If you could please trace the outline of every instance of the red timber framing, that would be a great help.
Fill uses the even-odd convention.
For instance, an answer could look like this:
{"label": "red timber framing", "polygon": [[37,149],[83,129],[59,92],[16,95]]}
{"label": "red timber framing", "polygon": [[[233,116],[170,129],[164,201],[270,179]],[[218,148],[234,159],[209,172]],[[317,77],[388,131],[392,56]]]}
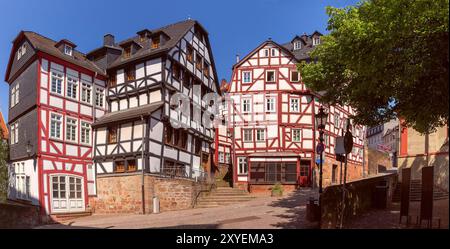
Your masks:
{"label": "red timber framing", "polygon": [[[268,39],[233,66],[233,70],[229,95],[235,102],[228,106],[228,122],[232,124],[235,139],[232,143],[234,147],[233,154],[233,179],[236,184],[251,184],[251,168],[255,161],[262,160],[270,161],[273,156],[264,156],[264,153],[268,154],[279,153],[278,158],[283,157],[283,153],[297,156],[296,184],[302,186],[309,186],[312,182],[312,170],[316,159],[315,146],[318,141],[318,132],[315,127],[314,118],[316,111],[321,104],[318,100],[319,95],[307,89],[299,74],[298,81],[290,75],[297,71],[297,66],[299,62],[289,50]],[[335,138],[340,136],[346,119],[354,112],[349,106],[326,106],[329,113],[326,129],[327,147],[324,155],[328,158],[335,159],[334,148]],[[356,152],[349,157],[349,163],[362,164],[362,158],[359,151],[363,148],[362,135],[364,131],[363,127],[358,126],[355,130],[354,139]],[[248,174],[238,174],[239,157],[247,158]],[[275,111],[267,111],[266,102],[268,98],[275,98]],[[265,140],[261,142],[256,141],[256,129],[264,129]],[[249,114],[243,111],[242,99],[250,100],[250,110]],[[244,129],[250,129],[252,141],[244,142]],[[297,128],[300,132],[300,139],[293,140],[293,132]],[[274,72],[274,80],[268,81],[267,72]],[[339,126],[335,128],[334,119],[335,114],[339,116]],[[244,82],[244,72],[246,72],[246,82]],[[305,172],[303,166],[309,168]]]}
{"label": "red timber framing", "polygon": [[[97,74],[85,68],[73,64],[61,59],[42,52],[38,52],[37,103],[38,130],[39,134],[38,139],[38,151],[37,156],[39,191],[39,201],[42,215],[47,215],[56,213],[75,212],[84,211],[89,202],[88,184],[96,185],[93,178],[89,180],[88,171],[88,166],[93,164],[92,160],[93,132],[91,128],[89,135],[89,144],[85,144],[81,143],[81,121],[92,124],[97,111],[105,112],[104,104],[101,108],[96,106],[95,101],[95,88],[91,86],[91,96],[90,100],[91,104],[86,104],[81,102],[82,74],[91,78],[91,85],[97,84],[95,80],[106,81],[105,77]],[[52,203],[52,186],[51,177],[55,175],[71,177],[78,177],[82,179],[82,193],[83,207],[65,211],[62,209],[58,211],[54,210]],[[63,79],[61,95],[50,92],[51,84],[51,62],[63,67]],[[78,73],[78,77],[77,96],[76,100],[66,97],[67,81],[66,73],[68,68]],[[50,122],[52,112],[61,116],[61,139],[50,138]],[[66,118],[69,117],[77,120],[76,141],[66,141]],[[67,106],[69,100],[72,105],[76,105],[76,110],[69,110]],[[52,100],[62,105],[58,106],[51,105]],[[98,87],[105,89],[105,85],[95,85]],[[46,79],[46,84],[42,83],[42,79]],[[68,197],[69,192],[65,193]],[[85,111],[89,110],[89,114]]]}

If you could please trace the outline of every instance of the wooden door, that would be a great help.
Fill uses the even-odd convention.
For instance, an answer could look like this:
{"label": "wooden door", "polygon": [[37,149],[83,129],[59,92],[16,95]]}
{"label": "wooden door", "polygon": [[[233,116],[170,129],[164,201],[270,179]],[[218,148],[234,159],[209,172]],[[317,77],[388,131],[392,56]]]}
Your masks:
{"label": "wooden door", "polygon": [[310,182],[310,171],[311,161],[303,160],[301,160],[300,163],[300,169],[299,180],[299,184],[301,187],[305,187],[309,186]]}

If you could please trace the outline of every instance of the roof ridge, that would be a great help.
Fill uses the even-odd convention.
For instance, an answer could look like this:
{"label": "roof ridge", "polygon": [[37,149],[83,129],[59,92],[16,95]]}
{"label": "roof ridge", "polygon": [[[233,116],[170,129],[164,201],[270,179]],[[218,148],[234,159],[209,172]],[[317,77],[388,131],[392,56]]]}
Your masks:
{"label": "roof ridge", "polygon": [[[55,44],[59,42],[60,41],[57,41],[53,39],[41,34],[34,31],[22,31],[25,33],[32,33],[43,38],[55,43]],[[86,54],[77,49],[73,48],[73,50],[81,54],[85,57],[86,57]],[[65,38],[64,38],[60,40],[66,40],[71,41]]]}
{"label": "roof ridge", "polygon": [[167,25],[159,28],[153,29],[152,29],[149,31],[158,30],[165,29],[172,26],[180,24],[186,22],[197,22],[196,20],[192,19],[187,19],[183,20],[173,23]]}

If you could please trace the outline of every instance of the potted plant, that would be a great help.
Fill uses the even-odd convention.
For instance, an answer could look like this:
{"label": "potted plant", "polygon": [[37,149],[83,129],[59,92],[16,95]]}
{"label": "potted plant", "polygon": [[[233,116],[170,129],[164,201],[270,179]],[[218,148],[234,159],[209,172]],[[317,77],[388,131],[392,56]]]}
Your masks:
{"label": "potted plant", "polygon": [[272,187],[271,192],[271,196],[274,197],[281,197],[283,194],[283,186],[279,183],[277,183]]}

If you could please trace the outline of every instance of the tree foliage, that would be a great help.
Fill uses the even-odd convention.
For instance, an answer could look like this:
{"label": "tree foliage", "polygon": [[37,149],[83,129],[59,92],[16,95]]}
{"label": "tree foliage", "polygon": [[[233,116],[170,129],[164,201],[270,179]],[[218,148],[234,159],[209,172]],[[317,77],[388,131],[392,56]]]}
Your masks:
{"label": "tree foliage", "polygon": [[[0,138],[0,201],[5,200],[7,196],[8,182],[8,163],[7,165],[8,159],[8,145],[7,141]],[[3,134],[2,129],[0,126],[0,134]]]}
{"label": "tree foliage", "polygon": [[355,108],[356,114],[352,117],[358,124],[375,125],[388,121],[395,117],[402,117],[407,125],[422,133],[430,132],[448,123],[449,113],[449,58],[448,45],[449,0],[371,0],[361,2],[355,6],[340,8],[327,7],[329,34],[322,37],[322,44],[316,47],[310,54],[316,63],[300,63],[299,67],[304,82],[312,90],[325,92],[322,100],[331,104],[348,104]]}

